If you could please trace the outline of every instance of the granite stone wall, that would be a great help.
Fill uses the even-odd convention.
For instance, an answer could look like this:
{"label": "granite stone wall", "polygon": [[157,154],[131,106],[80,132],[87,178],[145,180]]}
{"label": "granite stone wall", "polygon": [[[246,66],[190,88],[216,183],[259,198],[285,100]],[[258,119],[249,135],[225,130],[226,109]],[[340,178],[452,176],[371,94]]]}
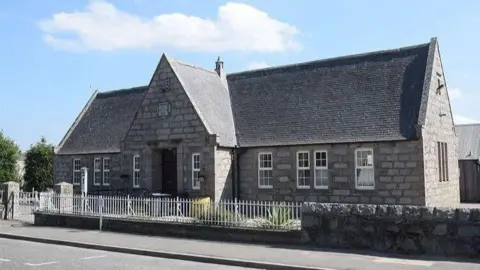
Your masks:
{"label": "granite stone wall", "polygon": [[[113,154],[95,154],[73,155],[55,155],[53,161],[54,185],[62,182],[73,183],[73,159],[81,159],[81,167],[88,167],[88,175],[89,191],[104,190],[115,190],[122,189],[127,187],[120,177],[121,173],[121,166],[122,156],[118,153]],[[103,185],[102,181],[99,185],[94,185],[93,176],[94,178],[94,158],[110,158],[110,185]],[[79,193],[80,190],[80,185],[74,185],[74,190]]]}
{"label": "granite stone wall", "polygon": [[233,173],[234,165],[232,162],[232,150],[229,148],[224,148],[216,147],[215,154],[215,201],[231,199],[233,198],[232,187],[233,189]]}
{"label": "granite stone wall", "polygon": [[304,240],[311,245],[326,247],[351,248],[411,254],[425,254],[455,256],[480,256],[480,209],[432,208],[427,207],[405,206],[368,205],[305,203],[302,210],[302,229],[304,233]]}
{"label": "granite stone wall", "polygon": [[[124,158],[122,166],[123,173],[131,175],[131,169],[134,155],[139,155],[141,171],[139,188],[144,188],[158,192],[162,190],[161,163],[159,156],[162,149],[175,149],[177,161],[177,193],[188,193],[192,196],[215,196],[215,184],[214,151],[217,140],[216,135],[209,135],[202,121],[166,58],[162,57],[154,74],[148,90],[128,133],[121,145]],[[192,189],[192,175],[191,166],[193,153],[201,153],[201,173],[206,178],[199,190]],[[163,115],[158,115],[158,107],[162,104],[168,107],[167,113]]]}
{"label": "granite stone wall", "polygon": [[[343,144],[275,147],[265,148],[249,148],[240,158],[240,165],[241,199],[255,200],[298,201],[344,203],[389,204],[414,205],[425,205],[423,176],[422,141],[400,141],[398,142],[387,142]],[[368,190],[357,189],[355,183],[355,151],[359,148],[373,148],[375,185],[374,189]],[[315,188],[313,183],[314,169],[313,153],[318,150],[327,150],[328,170],[328,177],[329,181],[328,188],[324,189]],[[272,152],[273,164],[273,188],[259,188],[258,183],[258,156],[260,152]],[[310,173],[312,177],[310,189],[297,188],[296,151],[308,151],[310,155]]]}
{"label": "granite stone wall", "polygon": [[[424,123],[420,123],[422,126],[421,133],[423,144],[425,175],[425,193],[426,199],[425,204],[429,206],[451,206],[460,204],[459,177],[458,152],[458,143],[454,128],[454,124],[452,114],[447,88],[447,84],[443,70],[439,47],[437,43],[430,46],[436,46],[429,57],[427,71],[431,66],[432,70],[428,75],[431,80],[427,80],[424,99],[428,101],[426,106]],[[448,177],[446,181],[440,181],[439,176],[439,169],[437,142],[443,142],[447,144],[448,160]]]}
{"label": "granite stone wall", "polygon": [[[102,220],[102,230],[107,231],[156,236],[179,237],[195,239],[221,241],[244,242],[267,244],[282,244],[297,245],[301,244],[301,232],[298,230],[287,231],[267,230],[249,229],[231,228],[220,226],[205,226],[193,224],[187,224],[171,223],[143,220],[137,220],[119,219],[104,217]],[[79,216],[73,215],[53,213],[42,213],[36,212],[34,215],[34,222],[35,226],[42,226],[63,227],[96,230],[100,229],[98,217]]]}

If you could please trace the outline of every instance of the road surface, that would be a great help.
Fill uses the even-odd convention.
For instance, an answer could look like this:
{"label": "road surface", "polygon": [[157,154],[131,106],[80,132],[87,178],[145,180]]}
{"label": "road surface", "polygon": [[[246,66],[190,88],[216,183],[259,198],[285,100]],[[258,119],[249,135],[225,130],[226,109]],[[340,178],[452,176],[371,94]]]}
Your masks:
{"label": "road surface", "polygon": [[0,269],[5,270],[14,270],[31,269],[74,270],[93,269],[97,270],[112,269],[159,269],[166,270],[170,269],[181,270],[185,269],[206,270],[247,270],[247,268],[234,267],[199,263],[175,260],[108,252],[54,245],[36,243],[16,240],[0,239]]}

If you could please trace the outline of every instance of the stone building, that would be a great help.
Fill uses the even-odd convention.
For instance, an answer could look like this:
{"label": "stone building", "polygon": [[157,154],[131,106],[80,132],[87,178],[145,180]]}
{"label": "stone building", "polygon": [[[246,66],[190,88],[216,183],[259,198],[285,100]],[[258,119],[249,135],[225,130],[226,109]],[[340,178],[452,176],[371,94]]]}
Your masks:
{"label": "stone building", "polygon": [[132,194],[142,189],[176,195],[187,194],[191,197],[208,196],[216,200],[235,197],[239,199],[430,205],[455,204],[459,202],[459,176],[456,138],[437,38],[432,38],[429,43],[394,49],[229,74],[225,72],[222,61],[218,58],[214,71],[182,63],[163,55],[147,86],[101,93],[95,92],[56,149],[54,168],[56,181],[79,183],[81,166],[89,167],[89,189],[127,190]]}

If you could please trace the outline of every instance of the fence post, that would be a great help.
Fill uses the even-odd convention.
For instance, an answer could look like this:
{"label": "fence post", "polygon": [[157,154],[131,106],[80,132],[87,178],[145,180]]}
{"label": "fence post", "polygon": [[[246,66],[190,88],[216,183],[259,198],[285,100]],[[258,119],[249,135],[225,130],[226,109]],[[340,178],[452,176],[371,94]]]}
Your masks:
{"label": "fence post", "polygon": [[[3,191],[3,195],[2,197],[5,208],[4,218],[7,219],[11,216],[12,219],[15,217],[14,212],[16,215],[17,206],[18,202],[16,202],[13,198],[15,194],[19,192],[20,188],[19,187],[19,183],[10,181],[11,182],[6,182],[2,184],[0,184]],[[9,216],[9,211],[11,211],[11,215],[10,214]]]}
{"label": "fence post", "polygon": [[177,195],[176,200],[176,215],[174,216],[178,217],[179,215],[179,206],[180,208],[179,203],[179,199]]}
{"label": "fence post", "polygon": [[98,199],[99,199],[98,206],[99,204],[99,231],[102,231],[103,221],[103,197],[101,194]]}
{"label": "fence post", "polygon": [[234,200],[235,217],[235,226],[239,225],[238,224],[238,201],[236,197]]}
{"label": "fence post", "polygon": [[127,195],[127,216],[130,216],[130,208],[131,204],[130,199],[130,195]]}

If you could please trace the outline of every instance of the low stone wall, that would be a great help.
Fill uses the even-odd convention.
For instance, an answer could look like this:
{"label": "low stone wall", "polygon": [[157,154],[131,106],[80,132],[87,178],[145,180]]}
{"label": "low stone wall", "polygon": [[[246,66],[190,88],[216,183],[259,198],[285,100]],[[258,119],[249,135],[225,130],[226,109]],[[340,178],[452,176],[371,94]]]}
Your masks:
{"label": "low stone wall", "polygon": [[[269,244],[290,244],[297,245],[301,243],[301,231],[281,231],[253,229],[245,229],[222,227],[188,224],[170,223],[154,221],[118,219],[110,218],[103,218],[102,223],[102,230],[108,231],[139,234],[145,235],[177,237],[194,238],[206,240],[231,241],[240,242],[251,242]],[[99,230],[99,217],[82,216],[63,214],[35,213],[34,225],[39,226],[68,227],[71,228]]]}
{"label": "low stone wall", "polygon": [[480,257],[480,209],[430,208],[426,207],[370,205],[338,204],[305,203],[302,210],[302,227],[304,239],[308,244],[323,247],[366,249],[379,251],[412,254],[424,254],[454,256]]}

